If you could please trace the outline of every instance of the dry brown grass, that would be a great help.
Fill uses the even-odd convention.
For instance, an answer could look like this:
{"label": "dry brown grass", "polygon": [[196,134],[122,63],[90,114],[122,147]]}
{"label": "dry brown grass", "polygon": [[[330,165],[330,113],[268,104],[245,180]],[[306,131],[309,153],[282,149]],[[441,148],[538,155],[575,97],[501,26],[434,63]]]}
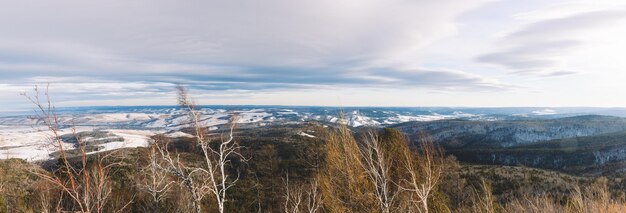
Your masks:
{"label": "dry brown grass", "polygon": [[508,212],[533,213],[617,213],[626,212],[626,202],[622,199],[616,199],[612,197],[606,184],[606,178],[599,178],[596,182],[582,190],[578,186],[563,200],[557,199],[552,196],[544,194],[540,195],[536,195],[526,194],[506,203],[501,207],[495,200],[490,191],[490,184],[483,181],[481,193],[478,193],[475,199],[475,203],[468,212],[483,212],[487,213]]}

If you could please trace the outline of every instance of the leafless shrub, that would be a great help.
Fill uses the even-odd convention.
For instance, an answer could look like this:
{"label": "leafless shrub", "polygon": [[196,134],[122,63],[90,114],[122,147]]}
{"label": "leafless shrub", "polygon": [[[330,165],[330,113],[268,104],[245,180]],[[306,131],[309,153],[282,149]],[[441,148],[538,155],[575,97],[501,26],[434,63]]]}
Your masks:
{"label": "leafless shrub", "polygon": [[[595,212],[609,213],[626,212],[626,203],[622,200],[618,200],[611,197],[606,182],[606,178],[600,178],[590,185],[586,187],[584,191],[577,185],[566,198],[567,202],[563,206],[559,201],[548,195],[524,195],[513,200],[506,204],[506,208],[502,212],[506,212],[553,213],[561,212],[572,213],[597,213]],[[489,196],[485,194],[484,196]]]}
{"label": "leafless shrub", "polygon": [[55,193],[55,190],[51,189],[51,187],[49,187],[49,182],[39,181],[39,183],[37,187],[36,188],[38,196],[39,211],[43,213],[48,213],[52,209],[51,202],[53,199],[53,193]]}
{"label": "leafless shrub", "polygon": [[533,196],[525,195],[515,200],[511,201],[506,205],[505,212],[516,212],[539,213],[554,213],[563,212],[562,206],[554,202],[553,198],[547,195]]}
{"label": "leafless shrub", "polygon": [[565,212],[605,212],[609,213],[626,212],[626,202],[623,200],[619,200],[612,197],[609,191],[607,184],[607,179],[603,177],[599,178],[592,184],[586,188],[585,192],[582,192],[577,186],[569,197],[567,205],[565,207]]}
{"label": "leafless shrub", "polygon": [[[92,165],[88,165],[88,154],[85,148],[85,144],[74,127],[71,128],[78,145],[80,161],[78,165],[71,163],[66,152],[67,150],[61,138],[60,129],[61,124],[50,97],[47,86],[43,92],[36,86],[35,86],[33,95],[22,94],[37,108],[36,112],[37,116],[51,133],[49,138],[50,144],[58,149],[60,154],[59,159],[61,164],[59,168],[51,173],[36,171],[32,172],[63,192],[61,199],[57,202],[56,211],[63,211],[67,210],[83,212],[103,212],[110,197],[111,193],[111,186],[109,174],[112,168],[122,164],[118,162],[110,163],[105,160],[115,153],[113,151],[106,154],[97,153],[94,161]],[[129,201],[126,205],[122,207],[118,211],[122,210],[133,201]],[[45,97],[41,97],[42,92]]]}
{"label": "leafless shrub", "polygon": [[499,212],[499,207],[495,198],[492,193],[492,191],[491,184],[484,180],[481,180],[481,186],[480,184],[481,189],[477,192],[474,198],[472,209],[473,212],[490,213],[494,213]]}

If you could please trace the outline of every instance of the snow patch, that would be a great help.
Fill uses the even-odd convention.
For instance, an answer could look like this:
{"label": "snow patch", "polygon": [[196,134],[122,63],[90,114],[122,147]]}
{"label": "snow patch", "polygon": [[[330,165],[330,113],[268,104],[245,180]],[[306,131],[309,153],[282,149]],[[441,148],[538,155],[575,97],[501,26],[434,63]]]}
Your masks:
{"label": "snow patch", "polygon": [[194,137],[193,135],[179,131],[175,131],[177,132],[174,132],[166,134],[167,137],[175,138],[182,137]]}
{"label": "snow patch", "polygon": [[298,135],[311,138],[315,138],[317,137],[310,134],[303,132],[299,132]]}
{"label": "snow patch", "polygon": [[544,109],[542,110],[536,110],[532,112],[533,114],[538,115],[554,115],[558,113],[555,110],[551,109]]}

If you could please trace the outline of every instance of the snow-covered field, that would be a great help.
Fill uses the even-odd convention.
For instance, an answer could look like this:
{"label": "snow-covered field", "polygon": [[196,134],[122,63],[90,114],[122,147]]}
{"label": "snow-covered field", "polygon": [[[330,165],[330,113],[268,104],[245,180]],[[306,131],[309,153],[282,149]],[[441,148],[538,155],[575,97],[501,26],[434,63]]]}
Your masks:
{"label": "snow-covered field", "polygon": [[[149,146],[151,141],[150,137],[158,133],[154,131],[140,130],[129,130],[113,129],[108,130],[103,130],[105,131],[113,134],[113,135],[122,137],[125,140],[122,142],[111,142],[100,145],[104,148],[98,151],[100,152],[107,151],[123,148],[128,148],[145,147]],[[88,154],[96,153],[97,152],[92,152]]]}
{"label": "snow-covered field", "polygon": [[[75,132],[90,132],[94,131],[105,132],[110,135],[105,138],[82,138],[86,140],[96,140],[123,138],[123,141],[115,141],[99,144],[100,150],[89,154],[123,148],[144,147],[151,143],[150,137],[159,133],[165,133],[171,137],[191,137],[191,135],[179,131],[179,129],[189,126],[190,119],[184,111],[169,110],[161,113],[155,112],[118,112],[71,114],[59,114],[60,125],[66,127],[70,125],[75,126]],[[43,124],[41,120],[26,116],[12,116],[8,117],[0,117],[0,158],[21,158],[30,161],[50,160],[50,154],[59,150],[59,146],[54,144],[53,135]],[[255,123],[270,119],[271,114],[260,109],[229,111],[223,110],[201,110],[200,123],[214,131],[218,125],[228,124],[232,116],[236,116],[237,123]],[[63,128],[59,130],[60,135],[73,134],[72,128]],[[63,149],[74,149],[74,144],[68,143],[63,143]]]}
{"label": "snow-covered field", "polygon": [[[18,126],[0,126],[0,158],[19,158],[31,161],[47,160],[51,158],[50,154],[59,150],[60,147],[54,141],[52,132],[42,127]],[[149,145],[150,137],[158,132],[147,130],[133,130],[111,129],[102,129],[98,131],[109,132],[115,136],[123,138],[124,142],[112,142],[101,144],[103,149],[99,151],[106,151],[121,148],[136,147],[140,147]],[[93,131],[95,127],[83,126],[75,127],[76,132],[86,132]],[[64,128],[59,131],[59,135],[73,134],[72,128]],[[74,144],[63,142],[63,148],[67,150],[74,149]]]}

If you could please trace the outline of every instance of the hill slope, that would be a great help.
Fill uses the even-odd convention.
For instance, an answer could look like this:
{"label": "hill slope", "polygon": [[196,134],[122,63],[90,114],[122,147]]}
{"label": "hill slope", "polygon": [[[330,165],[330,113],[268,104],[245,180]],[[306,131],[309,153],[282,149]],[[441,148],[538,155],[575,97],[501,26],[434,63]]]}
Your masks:
{"label": "hill slope", "polygon": [[515,120],[488,121],[468,120],[444,120],[428,122],[413,122],[403,123],[391,126],[407,134],[415,142],[419,142],[419,138],[415,137],[418,133],[423,132],[427,133],[435,142],[450,150],[458,149],[477,148],[504,148],[530,144],[538,142],[565,138],[589,136],[608,133],[626,131],[626,119],[617,117],[592,115],[572,117],[553,119]]}

